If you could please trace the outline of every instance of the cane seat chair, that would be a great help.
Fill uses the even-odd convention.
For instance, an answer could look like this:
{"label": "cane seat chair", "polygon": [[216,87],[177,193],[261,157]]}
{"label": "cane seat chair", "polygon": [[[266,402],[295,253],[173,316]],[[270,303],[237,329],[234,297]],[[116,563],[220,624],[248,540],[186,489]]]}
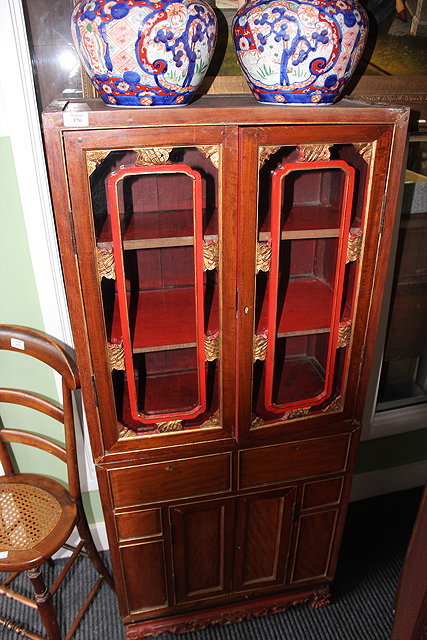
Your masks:
{"label": "cane seat chair", "polygon": [[[90,532],[82,504],[78,471],[72,399],[72,391],[79,388],[79,378],[76,364],[72,358],[56,341],[30,329],[9,325],[0,325],[0,349],[26,354],[46,363],[61,375],[63,399],[61,407],[36,394],[16,389],[0,388],[0,402],[18,404],[38,411],[64,424],[65,447],[60,446],[56,443],[33,433],[5,427],[0,427],[0,459],[5,475],[0,476],[0,571],[9,575],[0,587],[0,593],[21,603],[38,609],[48,640],[62,640],[61,627],[54,607],[52,598],[78,556],[82,554],[90,559],[99,575],[92,589],[65,636],[66,640],[72,637],[85,612],[104,580],[114,589],[113,581],[96,548]],[[9,442],[33,446],[54,455],[66,464],[68,484],[68,489],[55,480],[39,474],[15,472],[13,457],[10,453]],[[55,582],[48,589],[40,567],[64,546],[73,551]],[[26,571],[34,592],[34,600],[12,589],[12,582],[21,571]],[[45,639],[0,614],[0,624],[22,636],[37,640]],[[76,547],[67,546],[67,541],[76,526],[81,540]]]}

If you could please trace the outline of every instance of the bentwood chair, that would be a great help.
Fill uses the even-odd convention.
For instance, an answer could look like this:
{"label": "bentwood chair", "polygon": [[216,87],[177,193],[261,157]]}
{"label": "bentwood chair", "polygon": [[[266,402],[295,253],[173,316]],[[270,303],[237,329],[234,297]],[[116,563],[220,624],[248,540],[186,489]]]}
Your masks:
{"label": "bentwood chair", "polygon": [[[62,377],[63,404],[62,408],[43,397],[26,391],[14,389],[0,389],[0,402],[17,404],[34,409],[64,424],[65,447],[33,433],[5,427],[0,428],[0,459],[5,475],[0,477],[0,571],[10,574],[0,588],[0,593],[38,610],[49,640],[60,640],[62,636],[52,598],[76,559],[81,554],[86,555],[92,562],[99,576],[66,635],[67,640],[72,637],[86,610],[104,580],[114,589],[113,581],[97,551],[90,532],[82,504],[77,462],[72,399],[72,390],[79,388],[79,378],[76,363],[56,341],[30,329],[9,325],[0,325],[0,349],[16,352],[18,358],[24,353],[42,361],[57,371]],[[20,443],[36,447],[57,457],[66,464],[69,488],[42,474],[16,473],[7,443]],[[80,539],[53,585],[47,588],[40,567],[64,546],[70,549],[66,542],[76,526]],[[34,589],[34,600],[12,590],[11,583],[21,571],[26,571]],[[22,636],[37,640],[45,639],[1,615],[0,624]]]}

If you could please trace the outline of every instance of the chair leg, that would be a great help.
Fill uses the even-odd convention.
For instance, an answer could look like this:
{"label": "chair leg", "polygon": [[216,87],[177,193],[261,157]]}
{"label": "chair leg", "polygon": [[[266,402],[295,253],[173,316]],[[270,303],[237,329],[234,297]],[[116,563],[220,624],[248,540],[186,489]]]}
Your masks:
{"label": "chair leg", "polygon": [[48,640],[61,640],[61,633],[53,603],[51,594],[45,583],[40,567],[36,567],[31,569],[27,570],[27,574],[33,586],[36,604],[48,637]]}
{"label": "chair leg", "polygon": [[113,579],[101,558],[94,542],[85,516],[83,511],[83,507],[79,505],[80,516],[77,525],[80,536],[84,542],[84,546],[89,558],[97,571],[105,580],[110,587],[115,590]]}

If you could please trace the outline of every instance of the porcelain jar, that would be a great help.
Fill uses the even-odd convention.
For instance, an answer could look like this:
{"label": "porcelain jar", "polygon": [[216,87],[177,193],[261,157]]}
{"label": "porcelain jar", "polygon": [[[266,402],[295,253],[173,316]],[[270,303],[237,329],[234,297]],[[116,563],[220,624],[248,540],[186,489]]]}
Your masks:
{"label": "porcelain jar", "polygon": [[264,103],[301,105],[308,104],[324,105],[334,102],[340,95],[360,60],[368,33],[368,19],[366,13],[357,0],[249,0],[237,13],[233,21],[233,37],[239,63],[256,99]]}
{"label": "porcelain jar", "polygon": [[217,21],[213,9],[203,0],[112,0],[82,0],[76,5],[71,18],[71,27],[74,44],[84,67],[105,104],[116,106],[174,106],[188,103],[199,86],[207,70],[214,51],[217,35]]}

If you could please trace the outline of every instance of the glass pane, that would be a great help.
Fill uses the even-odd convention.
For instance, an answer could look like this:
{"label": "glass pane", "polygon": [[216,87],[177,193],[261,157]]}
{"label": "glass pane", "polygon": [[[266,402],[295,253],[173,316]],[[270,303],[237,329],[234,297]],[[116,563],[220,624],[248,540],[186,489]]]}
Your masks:
{"label": "glass pane", "polygon": [[91,191],[95,231],[100,263],[109,259],[113,264],[114,272],[101,279],[107,338],[110,350],[118,360],[114,362],[112,375],[118,418],[125,427],[144,433],[200,426],[212,418],[218,407],[217,379],[219,350],[218,273],[214,255],[218,252],[218,227],[216,201],[217,185],[217,170],[203,153],[194,148],[177,148],[164,151],[167,162],[143,165],[139,161],[141,150],[102,152],[104,156],[91,174]]}
{"label": "glass pane", "polygon": [[[256,288],[253,388],[253,409],[256,415],[267,421],[298,409],[326,408],[342,391],[351,327],[353,301],[358,270],[356,261],[359,256],[357,248],[362,242],[362,213],[365,202],[368,165],[355,145],[331,145],[329,160],[305,160],[304,152],[297,147],[271,147],[272,151],[259,170],[260,196],[258,215],[258,242]],[[354,193],[355,183],[360,188]],[[346,253],[349,249],[356,257]]]}
{"label": "glass pane", "polygon": [[388,329],[380,380],[377,410],[382,411],[427,402],[427,334],[426,330],[427,298],[427,139],[422,138],[409,143],[408,168],[406,172],[403,197],[402,210]]}

